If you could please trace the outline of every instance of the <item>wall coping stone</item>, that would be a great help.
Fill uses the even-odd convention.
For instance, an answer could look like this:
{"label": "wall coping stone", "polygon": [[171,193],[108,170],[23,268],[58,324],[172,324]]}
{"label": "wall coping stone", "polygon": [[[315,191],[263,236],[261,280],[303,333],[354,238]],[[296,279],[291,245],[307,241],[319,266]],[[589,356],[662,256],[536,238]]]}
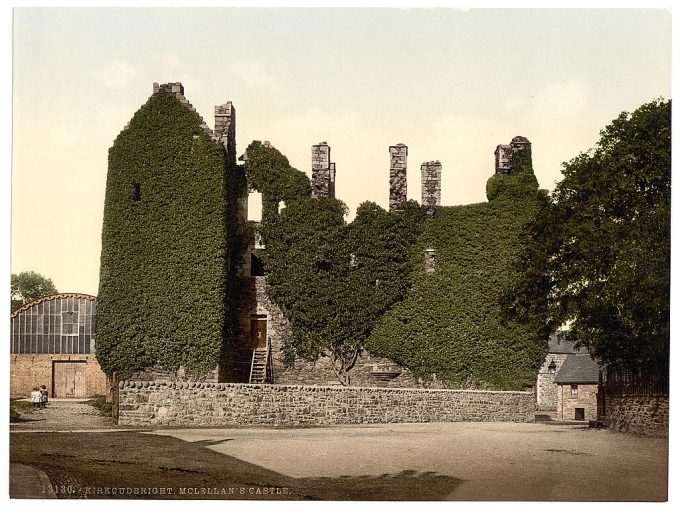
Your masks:
{"label": "wall coping stone", "polygon": [[509,391],[474,389],[440,389],[418,388],[397,388],[362,386],[318,385],[272,384],[226,383],[180,381],[134,381],[127,380],[119,382],[119,388],[126,388],[135,389],[164,387],[169,388],[186,389],[203,388],[223,390],[230,389],[249,389],[266,391],[270,390],[275,391],[279,390],[284,391],[290,390],[297,391],[383,391],[387,393],[397,393],[402,394],[407,392],[420,394],[431,393],[449,393],[453,392],[466,393],[475,393],[509,395],[515,395],[520,394],[532,397],[533,391]]}

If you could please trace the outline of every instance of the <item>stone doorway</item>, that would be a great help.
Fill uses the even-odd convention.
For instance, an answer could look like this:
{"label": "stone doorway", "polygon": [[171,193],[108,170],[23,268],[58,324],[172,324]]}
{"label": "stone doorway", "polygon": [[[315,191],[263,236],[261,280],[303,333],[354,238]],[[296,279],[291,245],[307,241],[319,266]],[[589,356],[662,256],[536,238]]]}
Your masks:
{"label": "stone doorway", "polygon": [[251,338],[250,336],[251,349],[266,348],[267,342],[267,321],[266,317],[260,316],[251,318]]}

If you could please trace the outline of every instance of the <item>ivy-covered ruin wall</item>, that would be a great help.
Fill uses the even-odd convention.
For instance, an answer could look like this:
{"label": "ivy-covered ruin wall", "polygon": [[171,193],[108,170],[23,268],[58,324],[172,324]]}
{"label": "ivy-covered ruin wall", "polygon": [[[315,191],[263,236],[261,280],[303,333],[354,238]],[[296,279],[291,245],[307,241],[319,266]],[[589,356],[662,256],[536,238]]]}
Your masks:
{"label": "ivy-covered ruin wall", "polygon": [[231,330],[229,289],[237,196],[241,187],[237,169],[223,141],[213,134],[183,95],[182,84],[154,85],[154,93],[115,140],[110,150],[104,214],[98,310],[97,358],[105,372],[119,371],[124,375],[153,367],[169,370],[184,369],[198,375],[215,372]]}

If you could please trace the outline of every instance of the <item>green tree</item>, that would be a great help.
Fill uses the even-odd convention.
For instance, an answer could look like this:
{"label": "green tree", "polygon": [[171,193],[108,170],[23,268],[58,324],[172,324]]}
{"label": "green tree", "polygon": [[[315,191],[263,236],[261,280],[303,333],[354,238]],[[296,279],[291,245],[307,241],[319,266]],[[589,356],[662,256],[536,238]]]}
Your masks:
{"label": "green tree", "polygon": [[11,274],[11,310],[14,311],[23,305],[41,297],[58,293],[52,280],[34,271],[26,271],[18,274]]}
{"label": "green tree", "polygon": [[671,172],[671,101],[658,100],[641,106],[632,113],[624,112],[601,132],[601,138],[594,149],[583,153],[562,166],[564,177],[551,196],[543,198],[538,213],[527,228],[529,241],[519,265],[524,271],[506,297],[508,315],[519,320],[540,316],[543,321],[539,328],[544,335],[568,321],[572,335],[603,363],[631,369],[664,367],[668,365],[670,336],[670,194]]}

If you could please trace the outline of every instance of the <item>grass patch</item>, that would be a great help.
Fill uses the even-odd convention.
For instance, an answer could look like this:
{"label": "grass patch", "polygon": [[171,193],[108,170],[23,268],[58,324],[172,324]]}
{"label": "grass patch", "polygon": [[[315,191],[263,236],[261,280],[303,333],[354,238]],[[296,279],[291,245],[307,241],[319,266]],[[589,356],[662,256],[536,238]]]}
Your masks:
{"label": "grass patch", "polygon": [[21,420],[21,414],[31,412],[34,410],[33,406],[31,402],[12,400],[10,398],[10,422],[16,422]]}
{"label": "grass patch", "polygon": [[94,398],[85,402],[86,404],[94,407],[98,410],[100,415],[108,417],[111,417],[112,409],[112,403],[107,402],[105,396],[98,396]]}

